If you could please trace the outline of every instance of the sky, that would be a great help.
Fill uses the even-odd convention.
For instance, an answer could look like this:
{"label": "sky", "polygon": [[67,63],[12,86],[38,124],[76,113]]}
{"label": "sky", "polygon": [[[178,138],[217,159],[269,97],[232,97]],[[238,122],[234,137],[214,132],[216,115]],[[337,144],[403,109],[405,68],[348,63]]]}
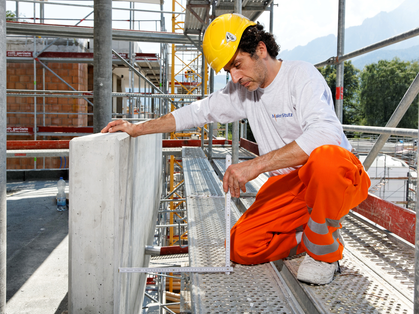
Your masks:
{"label": "sky", "polygon": [[[338,0],[274,0],[274,34],[283,51],[292,49],[299,45],[303,46],[316,38],[337,33]],[[67,0],[49,0],[49,4],[45,4],[45,18],[60,18],[66,20],[47,20],[46,23],[74,25],[92,11],[93,1],[79,0],[75,1]],[[370,18],[382,11],[390,11],[398,7],[405,0],[346,0],[346,13],[345,24],[346,28],[362,24],[366,18]],[[144,12],[137,12],[134,19],[142,21],[135,24],[135,29],[139,29],[139,24],[142,30],[161,30],[155,21],[160,19],[160,13]],[[113,28],[129,29],[129,11],[113,10]],[[33,3],[20,2],[19,6],[20,16],[26,17],[28,22],[32,22],[34,7]],[[142,52],[150,52],[159,53],[159,44],[141,43]],[[159,11],[161,6],[154,4],[136,3],[134,8]],[[264,12],[259,19],[259,22],[265,25],[265,29],[269,29],[269,12]],[[119,8],[129,8],[129,2],[121,1],[114,1],[112,6]],[[15,11],[16,7],[15,1],[7,0],[5,9]],[[171,14],[165,14],[166,28],[171,31]],[[69,3],[81,5],[86,7],[75,7],[54,5],[53,3]],[[172,1],[165,1],[164,10],[172,11]],[[93,21],[85,21],[79,26],[93,26]],[[39,17],[39,4],[35,5],[36,16]],[[185,6],[186,0],[176,0]],[[181,11],[178,6],[175,11]],[[89,18],[93,18],[92,14]]]}

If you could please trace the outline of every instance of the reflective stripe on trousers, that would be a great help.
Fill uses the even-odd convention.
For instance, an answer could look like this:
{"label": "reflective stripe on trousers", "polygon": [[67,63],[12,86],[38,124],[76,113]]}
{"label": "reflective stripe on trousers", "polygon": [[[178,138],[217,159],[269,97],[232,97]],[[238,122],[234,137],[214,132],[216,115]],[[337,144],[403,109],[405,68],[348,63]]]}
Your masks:
{"label": "reflective stripe on trousers", "polygon": [[367,197],[370,184],[369,178],[358,159],[352,154],[341,147],[328,145],[320,147],[313,151],[306,164],[299,169],[288,174],[270,178],[261,188],[253,205],[247,210],[233,227],[231,231],[231,259],[235,262],[243,264],[255,264],[282,259],[288,256],[301,253],[305,251],[316,259],[328,262],[333,262],[342,258],[343,247],[338,238],[341,221],[351,208],[355,207]]}

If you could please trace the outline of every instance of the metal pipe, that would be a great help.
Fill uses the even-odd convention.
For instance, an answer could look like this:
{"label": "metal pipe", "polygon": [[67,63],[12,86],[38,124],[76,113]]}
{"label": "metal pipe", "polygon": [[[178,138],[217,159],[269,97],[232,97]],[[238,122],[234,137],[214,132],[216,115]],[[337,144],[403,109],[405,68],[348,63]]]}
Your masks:
{"label": "metal pipe", "polygon": [[[239,121],[234,121],[232,124],[232,164],[237,164],[239,160]],[[242,1],[240,0],[235,0],[235,13],[242,14]]]}
{"label": "metal pipe", "polygon": [[16,19],[17,17],[16,21],[18,21],[19,17],[19,1],[16,1],[16,10],[15,15],[16,13]]}
{"label": "metal pipe", "polygon": [[[344,74],[344,63],[341,61],[336,67],[336,86],[335,103],[335,107],[336,113],[338,118],[341,123],[343,122],[343,108]],[[337,56],[339,57],[344,54],[344,49],[345,27],[345,0],[339,0],[338,24],[337,49]]]}
{"label": "metal pipe", "polygon": [[158,213],[183,213],[187,211],[188,210],[185,209],[181,210],[159,210]]}
{"label": "metal pipe", "polygon": [[[202,54],[202,60],[201,69],[202,73],[201,80],[201,93],[203,99],[205,95],[205,93],[204,86],[206,77],[205,68],[205,58],[203,52]],[[204,147],[205,135],[204,127],[206,126],[202,126],[201,131],[201,149],[205,148]]]}
{"label": "metal pipe", "polygon": [[[48,37],[80,38],[94,38],[94,30],[90,27],[86,27],[63,25],[59,25],[28,23],[6,23],[6,28],[7,34],[20,35],[32,35]],[[180,33],[131,30],[122,30],[114,29],[112,33],[113,40],[126,41],[169,43],[177,43],[181,44],[185,43],[189,43],[189,39],[185,35]],[[198,39],[197,35],[188,35],[194,40]]]}
{"label": "metal pipe", "polygon": [[348,125],[342,125],[344,131],[362,132],[366,133],[379,134],[386,134],[399,136],[414,137],[418,137],[418,130],[414,129],[399,128],[381,127],[368,126]]}
{"label": "metal pipe", "polygon": [[338,59],[334,57],[328,59],[328,60],[315,64],[315,67],[319,68],[324,66],[329,65],[335,64],[342,61],[343,62],[350,59],[382,48],[411,38],[419,35],[419,27],[400,34],[376,43],[354,51],[344,55],[340,56]]}
{"label": "metal pipe", "polygon": [[269,8],[270,14],[269,24],[270,28],[268,29],[270,29],[270,33],[273,34],[274,30],[273,31],[274,25],[274,1],[272,1]]}
{"label": "metal pipe", "polygon": [[176,224],[174,223],[172,224],[156,225],[156,228],[167,228],[180,227],[187,226],[187,223],[180,224]]}
{"label": "metal pipe", "polygon": [[[44,90],[26,90],[7,89],[7,96],[32,97],[36,94],[37,96],[48,97],[53,97],[62,98],[66,97],[71,98],[93,98],[93,95],[91,91],[79,91],[75,90],[71,91],[62,91],[58,90],[54,91]],[[150,94],[132,93],[112,92],[112,97],[127,97],[150,98],[183,98],[194,99],[201,98],[201,95],[192,95],[170,94]],[[61,94],[70,94],[68,95],[59,95]],[[177,104],[181,102],[173,102]],[[192,103],[190,102],[182,102],[185,103]]]}
{"label": "metal pipe", "polygon": [[[148,273],[146,274],[156,275],[154,276],[168,277],[177,279],[181,279],[181,276],[173,276],[161,273],[146,272]],[[170,266],[174,267],[180,267],[180,265],[176,264],[174,264]],[[165,263],[165,266],[168,267],[170,267],[166,265],[168,264]]]}
{"label": "metal pipe", "polygon": [[[86,98],[86,96],[84,95],[69,95],[51,94],[33,93],[8,93],[5,95],[9,96],[24,97],[34,97],[38,96],[41,97],[60,98]],[[124,96],[118,96],[121,97],[126,97]],[[93,98],[92,96],[89,98]]]}
{"label": "metal pipe", "polygon": [[93,123],[94,127],[94,132],[97,133],[111,121],[112,105],[111,101],[112,85],[112,11],[112,0],[95,0],[94,5],[94,88],[93,86],[94,101],[96,105],[94,109]]}
{"label": "metal pipe", "polygon": [[[208,151],[208,159],[210,160],[212,159],[213,149],[213,140],[212,142],[213,136],[213,130],[214,128],[213,123],[210,123],[209,125],[208,138],[209,136]],[[210,94],[214,92],[214,88],[215,74],[214,70],[211,67],[210,74]]]}
{"label": "metal pipe", "polygon": [[242,0],[235,0],[235,4],[234,9],[235,13],[242,14]]}
{"label": "metal pipe", "polygon": [[174,190],[163,198],[164,199],[168,199],[176,192],[182,187],[184,186],[184,182],[183,182],[177,186]]}
{"label": "metal pipe", "polygon": [[43,23],[45,22],[44,15],[44,1],[46,0],[41,0],[40,7],[40,22]]}
{"label": "metal pipe", "polygon": [[228,144],[228,132],[229,134],[228,129],[228,125],[230,124],[226,123],[225,126],[225,143]]}
{"label": "metal pipe", "polygon": [[6,276],[7,254],[7,214],[6,191],[6,186],[7,178],[6,171],[7,135],[6,131],[7,125],[7,118],[6,81],[6,75],[7,71],[6,62],[6,1],[1,1],[0,4],[0,314],[6,314]]}
{"label": "metal pipe", "polygon": [[[173,94],[151,94],[131,93],[124,93],[114,92],[113,94],[112,92],[112,97],[133,97],[154,98],[166,98],[170,100],[170,98],[175,98],[194,99],[200,98],[203,96],[194,94],[196,95],[189,94],[191,95]],[[176,104],[179,102],[174,102],[172,103]],[[209,95],[204,95],[205,98]],[[155,88],[154,84],[153,87]]]}
{"label": "metal pipe", "polygon": [[[64,2],[58,3],[60,2],[48,2],[50,1],[46,2],[51,5],[74,6],[72,7],[83,7],[94,8],[94,5],[87,5],[73,4],[75,3],[69,4]],[[183,12],[163,11],[164,12],[154,10],[138,9],[132,9],[135,11],[145,12],[154,13],[161,13],[174,14],[178,14],[183,15],[187,13]],[[34,3],[41,3],[45,0],[15,0],[17,4],[19,2]],[[131,10],[128,8],[119,8],[115,7],[112,9],[116,10],[120,10],[122,11]]]}
{"label": "metal pipe", "polygon": [[[41,113],[35,113],[38,115],[66,115],[70,114],[85,115],[93,115],[92,113],[88,113],[72,112],[68,112],[64,113],[60,112],[43,112]],[[23,114],[34,115],[34,113],[32,112],[11,112],[9,111],[6,113],[11,114]]]}
{"label": "metal pipe", "polygon": [[[176,199],[161,199],[160,202],[175,202],[186,201],[186,198],[180,198]],[[185,211],[187,210],[182,210]],[[173,211],[168,211],[171,212]]]}
{"label": "metal pipe", "polygon": [[233,164],[237,164],[239,160],[239,121],[234,121],[232,124],[232,162]]}
{"label": "metal pipe", "polygon": [[[409,108],[414,99],[419,93],[419,73],[418,73],[397,107],[387,123],[385,127],[396,127],[406,112]],[[363,163],[365,170],[368,170],[382,148],[386,142],[390,135],[388,134],[381,134]]]}
{"label": "metal pipe", "polygon": [[[134,87],[135,77],[132,68],[134,68],[134,43],[130,41],[129,44],[129,62],[133,66],[129,68],[129,84],[130,92],[134,92]],[[129,22],[130,30],[134,30],[134,21],[133,23],[134,16],[133,14],[134,4],[131,0],[130,3],[130,10],[129,14],[130,18]],[[129,99],[129,112],[128,117],[132,118],[133,117],[134,109],[134,103],[135,99],[131,97]]]}
{"label": "metal pipe", "polygon": [[144,292],[145,296],[152,300],[153,301],[159,304],[159,306],[162,306],[165,310],[171,314],[177,314],[165,306],[160,304],[159,301],[146,292]]}
{"label": "metal pipe", "polygon": [[[80,19],[78,18],[57,18],[51,17],[53,18],[44,18],[44,21],[50,21],[48,20],[59,21],[80,21]],[[133,22],[136,22],[137,21],[140,26],[140,22],[144,22],[142,23],[148,22],[152,22],[154,23],[160,21],[158,20],[133,20]],[[28,20],[42,20],[39,18],[32,18],[24,17],[16,18],[15,16],[15,20],[18,19],[23,20],[27,19]],[[127,20],[125,19],[112,19],[112,22],[127,22]],[[95,20],[91,18],[81,19],[82,22],[87,21],[93,21]],[[153,11],[153,13],[158,13],[155,11]]]}

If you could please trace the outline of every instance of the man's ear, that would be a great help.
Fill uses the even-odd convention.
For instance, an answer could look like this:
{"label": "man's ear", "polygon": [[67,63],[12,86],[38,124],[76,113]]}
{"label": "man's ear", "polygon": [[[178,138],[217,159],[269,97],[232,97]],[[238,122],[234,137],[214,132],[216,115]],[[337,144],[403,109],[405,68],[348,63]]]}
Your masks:
{"label": "man's ear", "polygon": [[256,49],[257,54],[258,52],[259,57],[264,58],[268,55],[266,44],[262,41],[260,41],[257,46]]}

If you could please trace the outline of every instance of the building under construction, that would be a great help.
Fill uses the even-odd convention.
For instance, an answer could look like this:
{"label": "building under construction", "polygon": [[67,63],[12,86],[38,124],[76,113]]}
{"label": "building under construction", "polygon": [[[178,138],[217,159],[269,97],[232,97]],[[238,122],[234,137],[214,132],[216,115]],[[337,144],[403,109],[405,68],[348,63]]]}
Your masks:
{"label": "building under construction", "polygon": [[[19,181],[68,179],[68,278],[68,308],[61,313],[225,313],[419,313],[416,231],[417,191],[417,146],[418,130],[395,128],[419,91],[419,75],[413,82],[385,127],[343,125],[344,131],[365,134],[359,139],[350,139],[371,178],[372,184],[368,198],[351,212],[342,223],[341,234],[346,244],[340,272],[331,284],[318,286],[301,283],[295,277],[304,255],[253,266],[231,265],[229,257],[229,229],[252,204],[258,191],[268,178],[267,173],[246,184],[247,192],[232,200],[223,192],[222,181],[231,154],[233,164],[259,156],[258,145],[246,139],[246,120],[225,124],[215,123],[170,134],[156,134],[133,138],[124,133],[97,134],[110,120],[121,118],[136,122],[156,118],[206,96],[214,91],[214,72],[207,66],[201,47],[204,31],[214,18],[225,13],[237,12],[255,22],[265,11],[270,17],[270,32],[273,27],[273,1],[241,1],[173,0],[171,11],[165,11],[162,1],[116,1],[106,0],[84,1],[74,4],[59,1],[13,0],[16,15],[6,18],[6,0],[1,4],[0,89],[2,136],[0,239],[0,313],[47,313],[43,310],[32,310],[30,304],[16,305],[7,297],[6,272],[15,256],[6,256],[7,211],[6,200],[6,182]],[[343,89],[343,61],[419,35],[418,28],[349,53],[344,52],[345,0],[339,0],[337,54],[315,66],[337,65],[337,89]],[[47,6],[54,6],[61,10],[82,8],[91,12],[60,24],[59,18],[45,14]],[[19,11],[25,2],[33,6],[33,17],[21,17]],[[342,121],[343,98],[337,93],[336,110],[338,118]],[[147,43],[158,44],[155,52],[143,52],[141,46]],[[48,184],[38,190],[45,194],[56,193],[54,185]],[[135,18],[140,11],[154,16],[146,21]],[[116,10],[124,12],[126,18],[114,19]],[[123,29],[112,27],[117,21],[129,25]],[[154,30],[143,30],[144,23],[152,23]],[[143,9],[143,3],[154,5],[155,9]],[[94,26],[83,26],[88,21]]]}

